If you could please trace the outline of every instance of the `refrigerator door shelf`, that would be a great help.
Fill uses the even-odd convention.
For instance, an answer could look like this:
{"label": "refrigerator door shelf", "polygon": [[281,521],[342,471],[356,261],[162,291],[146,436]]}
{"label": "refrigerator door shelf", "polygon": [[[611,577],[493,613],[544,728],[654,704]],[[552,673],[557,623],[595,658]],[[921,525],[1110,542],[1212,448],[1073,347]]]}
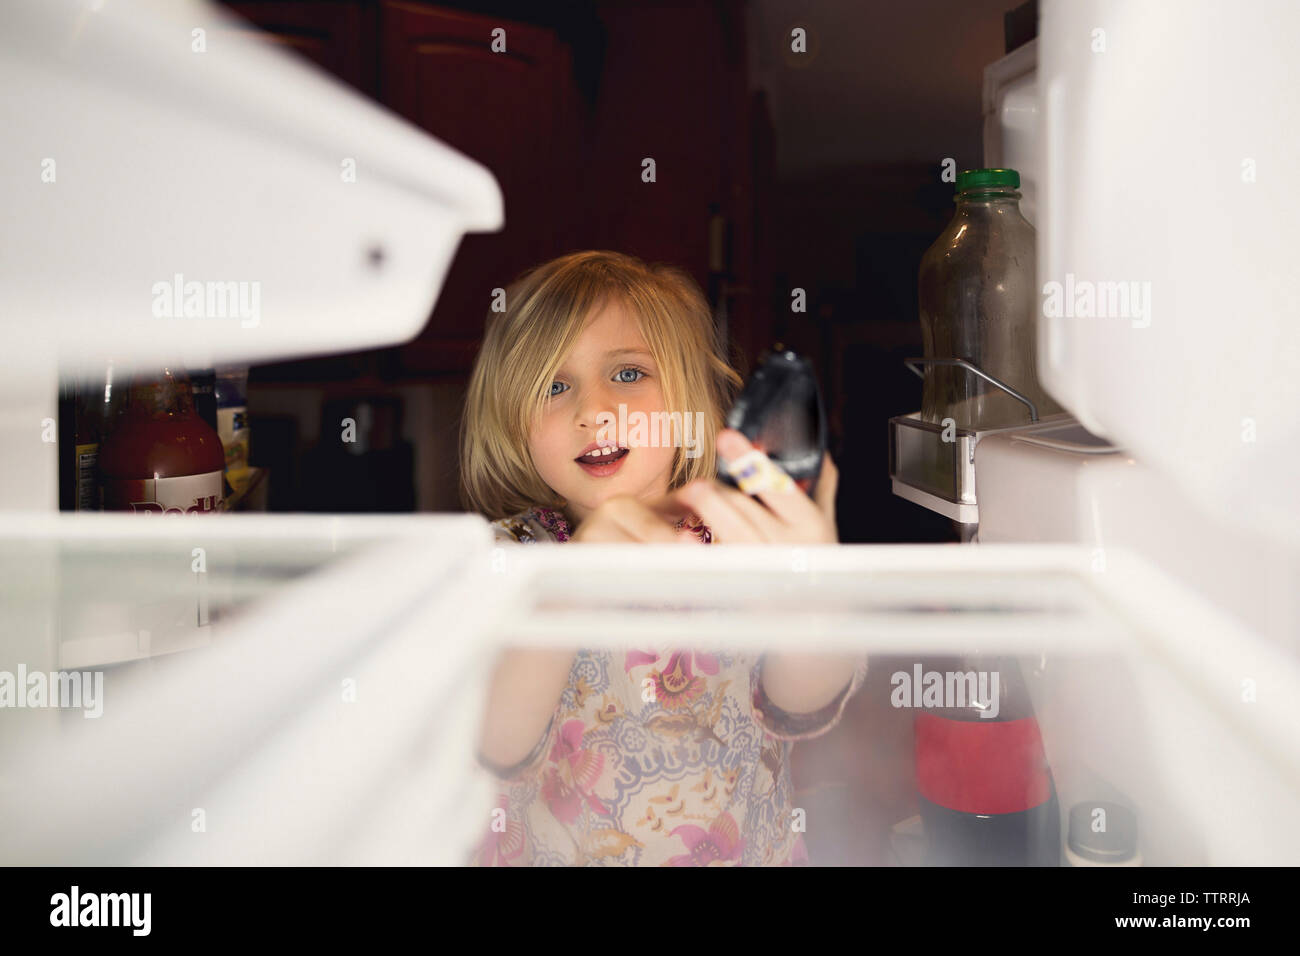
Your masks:
{"label": "refrigerator door shelf", "polygon": [[353,350],[408,341],[425,325],[463,233],[499,230],[503,222],[503,197],[490,171],[316,67],[266,40],[230,11],[199,0],[94,5],[68,0],[0,6],[0,111],[10,148],[0,153],[9,228],[0,237],[0,372],[8,388],[44,371],[30,362],[53,348],[63,372],[101,372],[103,359],[154,367],[179,354],[191,368]]}
{"label": "refrigerator door shelf", "polygon": [[412,522],[389,518],[339,520],[302,516],[229,515],[169,518],[105,513],[5,515],[0,526],[0,591],[3,595],[5,643],[0,644],[0,663],[20,647],[27,667],[44,671],[105,667],[205,646],[263,599],[363,548],[411,533]]}
{"label": "refrigerator door shelf", "polygon": [[1065,433],[1078,424],[1066,414],[1057,414],[1032,424],[1017,424],[996,428],[966,429],[953,426],[949,428],[922,419],[920,411],[889,419],[889,463],[893,493],[963,524],[977,525],[980,519],[976,490],[976,448],[986,437],[1012,432],[1019,434]]}

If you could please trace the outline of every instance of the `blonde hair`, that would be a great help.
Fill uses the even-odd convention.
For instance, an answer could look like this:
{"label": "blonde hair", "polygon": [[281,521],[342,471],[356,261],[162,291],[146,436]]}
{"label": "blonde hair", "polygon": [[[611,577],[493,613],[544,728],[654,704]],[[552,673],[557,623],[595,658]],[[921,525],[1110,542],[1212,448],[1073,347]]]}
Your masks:
{"label": "blonde hair", "polygon": [[684,270],[611,251],[581,251],[562,256],[527,271],[505,290],[506,311],[488,313],[483,342],[472,372],[460,428],[460,496],[464,506],[494,521],[540,505],[560,507],[567,503],[540,478],[528,449],[529,432],[544,410],[551,382],[590,317],[614,297],[633,315],[658,368],[666,410],[705,412],[698,457],[688,458],[678,446],[668,489],[716,474],[716,435],[743,382],[718,348],[710,307],[696,283]]}

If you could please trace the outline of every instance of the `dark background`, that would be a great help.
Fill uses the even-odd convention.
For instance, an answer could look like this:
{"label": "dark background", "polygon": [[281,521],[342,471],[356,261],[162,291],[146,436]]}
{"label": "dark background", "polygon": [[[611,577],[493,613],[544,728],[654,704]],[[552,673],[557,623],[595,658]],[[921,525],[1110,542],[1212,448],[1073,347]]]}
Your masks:
{"label": "dark background", "polygon": [[[417,339],[398,347],[252,368],[249,391],[254,463],[269,468],[272,511],[459,511],[457,433],[465,390],[491,293],[531,266],[578,248],[609,248],[685,267],[708,293],[738,369],[746,375],[763,349],[778,340],[811,356],[820,374],[832,425],[832,454],[840,468],[839,523],[843,542],[954,541],[949,521],[890,494],[885,421],[919,408],[920,383],[901,363],[922,350],[915,294],[918,260],[950,216],[952,186],[940,181],[940,163],[951,156],[959,169],[982,165],[981,71],[1034,31],[1033,9],[1003,19],[1016,0],[910,0],[906,2],[750,0],[582,0],[566,3],[363,0],[243,0],[226,4],[272,41],[298,53],[492,170],[504,193],[506,224],[501,233],[465,236],[433,314]],[[346,453],[328,423],[348,416],[373,423]],[[496,26],[507,30],[507,54],[490,53],[488,39]],[[727,242],[710,249],[710,219],[722,218]],[[792,28],[806,29],[808,53],[790,52]],[[657,183],[641,182],[641,159],[656,158]],[[807,312],[791,312],[791,289],[806,290]]]}

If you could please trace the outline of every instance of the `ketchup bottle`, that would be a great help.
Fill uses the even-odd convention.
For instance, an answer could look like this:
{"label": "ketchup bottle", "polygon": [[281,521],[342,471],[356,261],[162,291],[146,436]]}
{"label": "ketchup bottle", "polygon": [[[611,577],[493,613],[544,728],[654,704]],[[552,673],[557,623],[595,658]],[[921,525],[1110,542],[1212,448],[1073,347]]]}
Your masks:
{"label": "ketchup bottle", "polygon": [[103,509],[148,514],[203,514],[221,511],[224,498],[224,453],[218,434],[197,415],[190,383],[180,364],[163,369],[160,376],[134,378],[115,426],[99,451],[99,467],[103,481]]}

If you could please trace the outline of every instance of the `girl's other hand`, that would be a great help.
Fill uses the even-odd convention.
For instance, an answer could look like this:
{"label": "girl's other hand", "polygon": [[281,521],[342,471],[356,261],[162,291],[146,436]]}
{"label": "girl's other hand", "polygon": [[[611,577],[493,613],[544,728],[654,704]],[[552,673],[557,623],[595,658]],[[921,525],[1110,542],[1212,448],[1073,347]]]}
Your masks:
{"label": "girl's other hand", "polygon": [[601,543],[678,543],[686,540],[675,531],[672,524],[674,504],[665,498],[651,504],[629,495],[620,495],[608,499],[596,507],[577,527],[569,540],[576,542]]}
{"label": "girl's other hand", "polygon": [[[793,485],[790,491],[768,491],[758,494],[770,511],[747,495],[715,480],[698,480],[651,502],[628,496],[617,496],[604,501],[577,527],[570,540],[594,543],[661,543],[698,544],[698,539],[688,531],[673,528],[678,519],[695,515],[709,527],[719,543],[838,544],[834,505],[839,473],[827,452],[813,500]],[[729,462],[755,449],[739,431],[724,429],[718,435],[718,452]]]}
{"label": "girl's other hand", "polygon": [[[746,494],[712,479],[692,482],[669,494],[668,500],[677,502],[700,517],[718,538],[718,543],[838,544],[834,506],[839,474],[830,456],[826,452],[815,492],[815,498],[811,498],[795,485],[784,491],[770,490],[757,493],[762,505]],[[718,435],[717,448],[722,459],[733,461],[756,449],[740,432],[724,428]]]}

